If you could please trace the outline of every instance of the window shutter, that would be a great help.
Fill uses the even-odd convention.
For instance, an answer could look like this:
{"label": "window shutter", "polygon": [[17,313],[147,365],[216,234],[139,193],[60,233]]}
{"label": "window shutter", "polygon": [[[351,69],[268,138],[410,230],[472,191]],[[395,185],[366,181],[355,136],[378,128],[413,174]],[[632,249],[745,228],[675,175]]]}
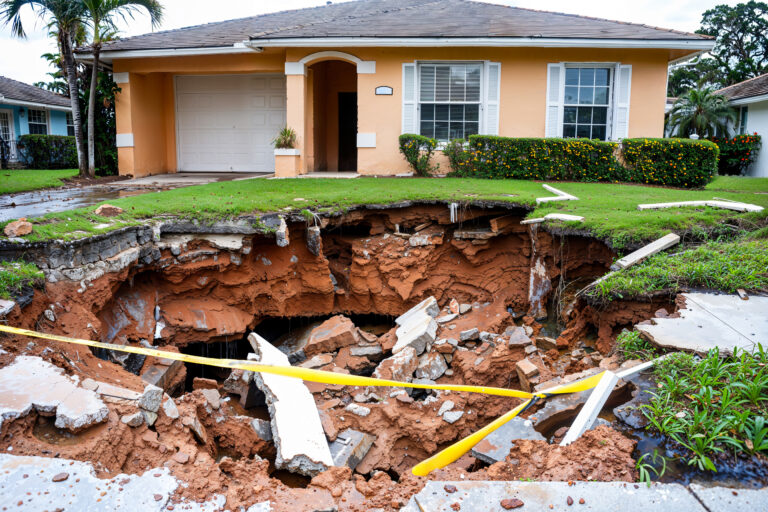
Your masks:
{"label": "window shutter", "polygon": [[492,62],[486,62],[486,94],[485,103],[484,130],[482,133],[489,135],[499,135],[499,111],[500,89],[500,63]]}
{"label": "window shutter", "polygon": [[561,63],[550,63],[548,66],[547,89],[546,117],[545,120],[545,137],[562,137],[562,122],[561,124],[562,108],[563,85],[564,79],[564,65]]}
{"label": "window shutter", "polygon": [[405,63],[403,67],[402,114],[402,129],[401,133],[418,133],[417,122],[417,116],[416,63]]}
{"label": "window shutter", "polygon": [[616,140],[628,137],[629,116],[631,88],[631,79],[632,65],[616,65],[616,75],[614,107],[612,139]]}

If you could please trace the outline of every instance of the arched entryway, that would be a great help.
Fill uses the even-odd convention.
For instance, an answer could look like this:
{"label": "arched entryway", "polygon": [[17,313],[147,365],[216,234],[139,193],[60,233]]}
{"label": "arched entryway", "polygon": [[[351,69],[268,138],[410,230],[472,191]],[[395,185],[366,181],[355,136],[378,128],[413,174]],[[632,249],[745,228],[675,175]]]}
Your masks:
{"label": "arched entryway", "polygon": [[312,134],[312,161],[307,162],[310,172],[357,172],[357,68],[355,64],[341,60],[324,60],[308,66],[307,76],[309,88],[308,100],[311,101],[311,120],[308,124]]}

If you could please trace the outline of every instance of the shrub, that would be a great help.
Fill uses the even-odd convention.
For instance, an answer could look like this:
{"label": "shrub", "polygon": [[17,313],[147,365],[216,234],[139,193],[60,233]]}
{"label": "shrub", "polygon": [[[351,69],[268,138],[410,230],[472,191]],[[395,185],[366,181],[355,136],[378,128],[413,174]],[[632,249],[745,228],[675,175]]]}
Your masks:
{"label": "shrub", "polygon": [[438,167],[432,167],[430,163],[431,158],[437,145],[436,139],[414,134],[404,134],[399,137],[399,148],[406,160],[418,175],[423,176],[428,176],[432,170],[434,170]]}
{"label": "shrub", "polygon": [[738,175],[745,174],[747,170],[756,158],[761,146],[761,136],[756,133],[752,134],[737,135],[732,138],[714,138],[708,139],[718,145],[719,151],[718,175]]}
{"label": "shrub", "polygon": [[453,139],[446,144],[442,151],[442,152],[448,159],[453,175],[461,176],[469,164],[470,160],[470,153],[467,149],[467,142],[463,139]]}
{"label": "shrub", "polygon": [[17,146],[19,153],[20,159],[27,167],[37,169],[65,169],[78,167],[77,153],[74,136],[44,135],[33,135],[29,134],[20,136]]}
{"label": "shrub", "polygon": [[531,138],[510,138],[494,136],[474,135],[470,137],[470,161],[462,175],[466,176],[486,178],[503,178],[545,180],[564,180],[590,182],[601,181],[623,181],[625,171],[614,155],[617,143],[583,139]]}
{"label": "shrub", "polygon": [[700,188],[707,184],[717,172],[719,150],[716,144],[709,141],[674,138],[670,139],[639,138],[637,139],[623,139],[622,144],[622,157],[629,174],[629,181],[646,184],[651,184],[689,188]]}
{"label": "shrub", "polygon": [[274,148],[279,149],[291,149],[295,148],[296,141],[297,137],[295,130],[286,126],[287,127],[282,128],[278,134],[273,140]]}

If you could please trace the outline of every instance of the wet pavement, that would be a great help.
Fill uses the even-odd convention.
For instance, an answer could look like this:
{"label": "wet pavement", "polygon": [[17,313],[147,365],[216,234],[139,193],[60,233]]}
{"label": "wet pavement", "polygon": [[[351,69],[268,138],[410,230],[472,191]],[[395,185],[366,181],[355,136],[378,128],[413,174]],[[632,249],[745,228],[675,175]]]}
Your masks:
{"label": "wet pavement", "polygon": [[29,218],[42,216],[49,213],[70,210],[94,205],[104,201],[152,192],[152,189],[132,188],[122,188],[99,186],[93,187],[49,189],[40,191],[25,192],[11,195],[0,195],[0,222],[25,217]]}

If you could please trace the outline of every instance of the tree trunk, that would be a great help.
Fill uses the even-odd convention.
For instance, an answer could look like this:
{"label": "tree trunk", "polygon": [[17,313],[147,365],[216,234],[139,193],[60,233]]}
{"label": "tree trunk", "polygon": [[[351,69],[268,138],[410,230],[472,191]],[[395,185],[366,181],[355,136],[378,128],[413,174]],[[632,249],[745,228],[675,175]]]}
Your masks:
{"label": "tree trunk", "polygon": [[64,61],[69,89],[74,128],[79,170],[81,176],[87,177],[88,170],[83,137],[81,113],[78,95],[77,71],[73,51],[72,43],[69,33],[60,31],[60,36],[62,57]]}
{"label": "tree trunk", "polygon": [[88,134],[87,138],[88,148],[88,173],[90,177],[95,177],[95,150],[95,113],[96,93],[98,81],[99,49],[98,45],[94,45],[93,52],[93,58],[94,56],[90,87],[88,109]]}

